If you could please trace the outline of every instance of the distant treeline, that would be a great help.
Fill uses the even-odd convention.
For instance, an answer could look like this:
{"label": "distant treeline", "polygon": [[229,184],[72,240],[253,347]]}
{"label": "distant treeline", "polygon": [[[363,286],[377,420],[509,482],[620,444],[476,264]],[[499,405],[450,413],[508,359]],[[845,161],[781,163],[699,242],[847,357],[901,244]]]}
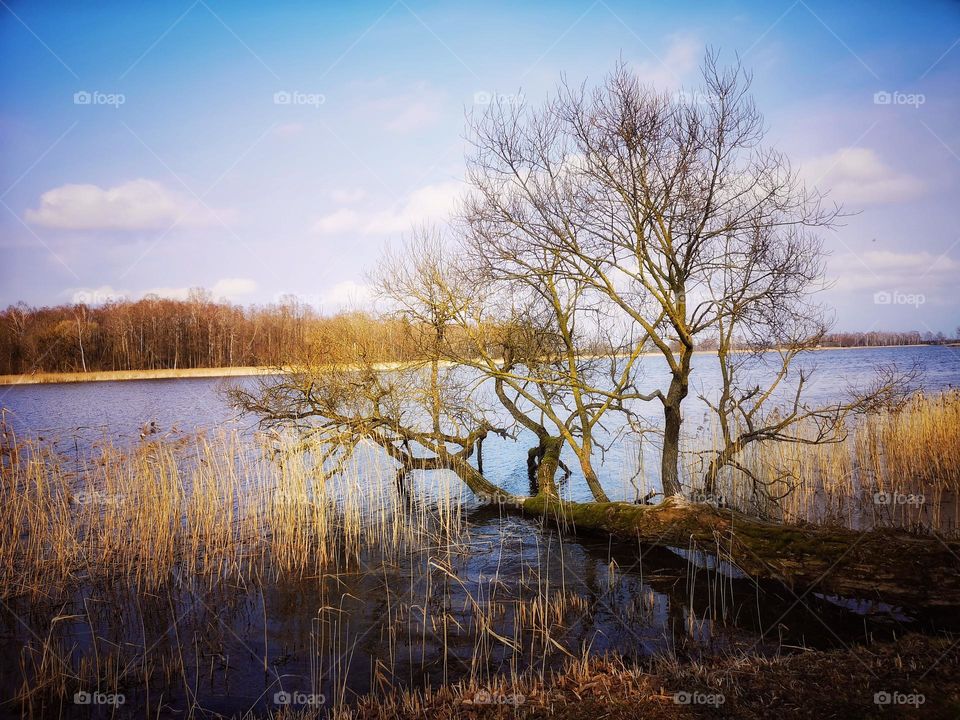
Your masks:
{"label": "distant treeline", "polygon": [[[34,308],[21,303],[0,312],[0,374],[27,374],[35,372],[101,371],[280,365],[290,363],[315,350],[362,343],[363,353],[378,361],[412,360],[416,354],[415,330],[405,321],[374,317],[356,312],[323,317],[308,305],[293,302],[246,308],[212,300],[206,292],[197,290],[186,301],[151,297],[135,301],[112,302],[98,307],[81,304]],[[823,337],[822,347],[858,347],[945,342],[943,333],[903,332],[835,333]],[[701,341],[700,349],[710,349],[711,340]]]}
{"label": "distant treeline", "polygon": [[943,332],[933,333],[929,331],[925,332],[915,330],[903,332],[888,332],[882,331],[833,333],[825,335],[821,343],[822,346],[831,347],[864,347],[932,344],[945,342],[947,339]]}
{"label": "distant treeline", "polygon": [[309,348],[347,342],[362,334],[365,351],[384,361],[409,359],[411,330],[403,321],[377,319],[358,313],[322,316],[309,306],[289,303],[245,308],[222,302],[213,302],[205,292],[193,292],[187,301],[150,297],[133,302],[113,302],[101,306],[73,305],[33,308],[22,303],[0,312],[0,374],[27,374],[35,372],[64,372],[277,365],[289,363],[303,355]]}

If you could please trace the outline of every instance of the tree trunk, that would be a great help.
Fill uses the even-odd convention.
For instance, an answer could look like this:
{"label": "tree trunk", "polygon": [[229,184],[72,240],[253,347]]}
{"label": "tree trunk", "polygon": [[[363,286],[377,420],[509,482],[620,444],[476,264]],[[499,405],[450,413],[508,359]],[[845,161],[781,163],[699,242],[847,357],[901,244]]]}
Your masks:
{"label": "tree trunk", "polygon": [[542,447],[539,445],[528,449],[527,466],[528,476],[532,482],[536,483],[536,475],[542,453]]}
{"label": "tree trunk", "polygon": [[538,495],[543,495],[551,497],[558,497],[555,478],[560,462],[560,453],[564,442],[562,438],[549,436],[541,439],[541,446],[542,454],[537,469]]}
{"label": "tree trunk", "polygon": [[491,502],[501,497],[506,498],[513,497],[489,481],[475,468],[466,460],[456,455],[446,453],[441,460],[443,466],[453,470],[470,489],[482,500],[486,502]]}
{"label": "tree trunk", "polygon": [[585,455],[580,460],[582,470],[588,486],[594,498],[598,502],[609,502],[609,499],[601,485],[598,476],[593,468],[589,455]]}
{"label": "tree trunk", "polygon": [[83,372],[87,371],[85,360],[85,354],[83,345],[81,325],[79,316],[75,319],[77,320],[78,334],[78,340]]}
{"label": "tree trunk", "polygon": [[661,478],[664,497],[668,497],[681,491],[679,468],[679,448],[682,423],[681,405],[688,392],[690,365],[692,350],[683,345],[680,351],[679,366],[672,376],[670,385],[664,403],[664,436],[661,463]]}
{"label": "tree trunk", "polygon": [[743,447],[743,443],[732,443],[728,445],[712,459],[703,477],[704,487],[704,493],[708,495],[716,495],[717,491],[717,482],[721,470],[735,457]]}
{"label": "tree trunk", "polygon": [[661,477],[663,493],[666,498],[680,492],[679,465],[679,445],[682,420],[680,402],[672,400],[676,381],[673,380],[664,407],[664,435],[661,462]]}

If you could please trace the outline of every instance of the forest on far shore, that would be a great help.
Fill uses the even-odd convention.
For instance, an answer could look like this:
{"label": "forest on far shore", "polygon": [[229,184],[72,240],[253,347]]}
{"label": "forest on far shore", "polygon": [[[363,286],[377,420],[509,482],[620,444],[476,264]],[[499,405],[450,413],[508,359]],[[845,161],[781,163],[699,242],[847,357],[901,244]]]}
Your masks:
{"label": "forest on far shore", "polygon": [[[327,315],[292,298],[282,303],[246,307],[213,299],[209,292],[197,289],[185,301],[150,296],[134,301],[116,301],[101,305],[71,304],[36,308],[20,303],[0,311],[0,374],[28,374],[38,372],[145,370],[211,367],[266,366],[288,364],[309,352],[311,347],[360,342],[373,361],[399,361],[416,359],[416,347],[408,320],[356,311]],[[827,347],[862,347],[946,343],[944,333],[913,331],[897,332],[836,332],[825,335],[821,345]],[[711,339],[701,341],[700,349],[711,349]]]}

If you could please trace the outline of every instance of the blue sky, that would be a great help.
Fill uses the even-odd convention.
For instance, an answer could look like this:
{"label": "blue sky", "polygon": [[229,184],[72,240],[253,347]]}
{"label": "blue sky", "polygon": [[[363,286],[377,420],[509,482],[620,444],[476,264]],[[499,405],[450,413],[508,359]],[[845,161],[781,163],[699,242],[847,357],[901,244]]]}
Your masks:
{"label": "blue sky", "polygon": [[238,303],[265,303],[289,293],[329,310],[365,301],[365,275],[386,243],[397,241],[409,224],[442,218],[463,185],[464,115],[494,94],[519,94],[536,103],[565,75],[573,81],[599,81],[620,56],[649,82],[670,89],[694,85],[705,46],[717,47],[728,62],[738,53],[754,74],[754,97],[767,118],[770,142],[787,152],[806,178],[858,213],[824,238],[834,287],[826,294],[840,329],[920,329],[952,333],[960,323],[960,11],[959,3],[685,2],[420,3],[413,0],[362,4],[197,2],[79,4],[1,1],[0,9],[0,306],[22,300],[34,305],[156,293],[178,297],[197,285]]}

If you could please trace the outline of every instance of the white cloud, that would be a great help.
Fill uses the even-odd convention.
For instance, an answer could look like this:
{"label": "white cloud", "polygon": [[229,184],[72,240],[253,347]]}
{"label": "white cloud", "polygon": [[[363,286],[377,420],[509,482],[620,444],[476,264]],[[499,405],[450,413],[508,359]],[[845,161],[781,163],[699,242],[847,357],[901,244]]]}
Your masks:
{"label": "white cloud", "polygon": [[834,153],[816,158],[803,163],[802,172],[807,181],[822,191],[829,191],[833,199],[854,205],[900,202],[914,198],[923,192],[924,186],[921,180],[909,174],[897,172],[884,163],[874,150],[867,148],[843,148]]}
{"label": "white cloud", "polygon": [[319,234],[342,234],[350,232],[367,235],[384,235],[408,231],[414,225],[440,219],[446,216],[454,209],[463,189],[461,183],[452,181],[424,186],[414,191],[401,203],[389,210],[362,213],[346,208],[341,208],[321,218],[314,224],[313,231]]}
{"label": "white cloud", "polygon": [[212,286],[211,291],[215,298],[219,298],[224,297],[229,299],[233,299],[253,293],[258,287],[255,280],[248,278],[224,278],[219,280]]}
{"label": "white cloud", "polygon": [[439,108],[436,102],[425,100],[404,100],[388,122],[384,126],[389,130],[402,133],[409,132],[432,125],[440,118]]}
{"label": "white cloud", "polygon": [[366,196],[366,191],[362,188],[342,188],[332,191],[330,194],[331,199],[338,204],[353,204],[363,200]]}
{"label": "white cloud", "polygon": [[411,91],[396,95],[378,98],[366,104],[366,111],[373,117],[383,119],[382,126],[391,132],[406,133],[423,129],[433,125],[442,117],[443,97],[425,83],[417,83]]}
{"label": "white cloud", "polygon": [[[254,292],[258,287],[255,280],[248,278],[224,278],[215,282],[209,289],[211,296],[215,301],[226,300],[235,302]],[[162,298],[181,300],[187,300],[192,290],[199,286],[183,287],[172,287],[166,286],[147,289],[140,296],[155,295]]]}
{"label": "white cloud", "polygon": [[373,288],[368,284],[347,280],[336,284],[321,294],[320,299],[321,308],[325,311],[330,312],[345,309],[356,309],[368,306],[373,298]]}
{"label": "white cloud", "polygon": [[831,260],[829,274],[837,279],[835,289],[842,292],[852,292],[872,290],[897,290],[905,292],[922,292],[930,289],[953,286],[960,275],[960,262],[944,254],[936,255],[929,252],[903,253],[885,250],[859,252],[836,255]]}
{"label": "white cloud", "polygon": [[313,227],[314,232],[321,235],[340,234],[358,230],[362,223],[361,219],[357,212],[348,208],[341,208],[317,220]]}
{"label": "white cloud", "polygon": [[648,60],[633,63],[632,67],[642,82],[653,85],[660,89],[678,87],[691,72],[696,69],[703,53],[703,44],[694,37],[686,35],[672,35],[665,53],[658,53],[658,57],[652,57]]}
{"label": "white cloud", "polygon": [[393,211],[374,214],[366,225],[365,231],[371,234],[386,234],[406,231],[413,225],[441,218],[453,210],[463,190],[462,183],[450,181],[422,187],[414,191],[401,206]]}
{"label": "white cloud", "polygon": [[216,215],[201,204],[171,191],[156,181],[144,179],[136,179],[111,188],[104,188],[91,184],[66,184],[41,194],[39,208],[26,210],[25,219],[32,224],[52,228],[72,230],[137,230],[164,229],[178,222],[183,225],[205,225],[216,221]]}

